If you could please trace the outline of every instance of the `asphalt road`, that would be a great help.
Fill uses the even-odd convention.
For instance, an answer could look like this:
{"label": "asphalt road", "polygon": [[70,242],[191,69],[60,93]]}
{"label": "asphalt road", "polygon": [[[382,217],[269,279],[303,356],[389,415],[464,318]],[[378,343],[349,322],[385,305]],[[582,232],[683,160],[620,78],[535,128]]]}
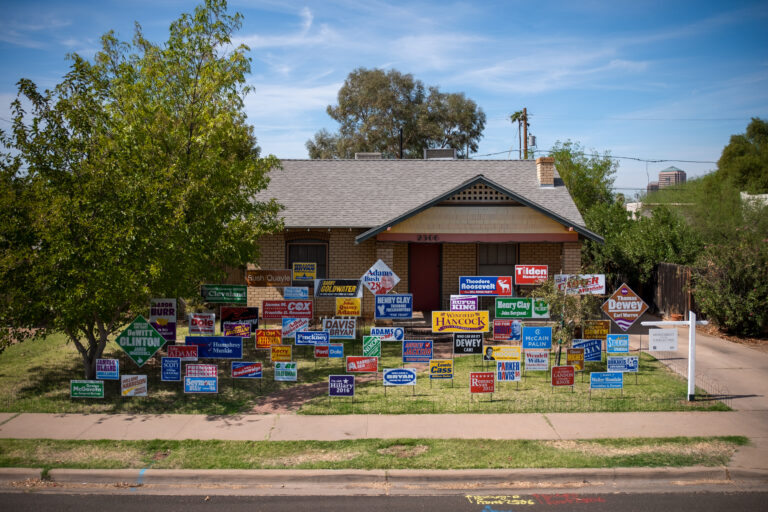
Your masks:
{"label": "asphalt road", "polygon": [[114,512],[158,511],[167,512],[188,512],[222,510],[229,512],[249,511],[294,512],[306,511],[331,512],[382,512],[441,511],[500,512],[525,510],[536,511],[581,511],[588,512],[619,511],[636,512],[679,511],[692,512],[759,511],[765,509],[768,492],[758,493],[735,492],[731,493],[708,493],[590,494],[550,494],[423,496],[336,497],[310,496],[294,497],[190,496],[32,493],[0,493],[0,501],[3,510],[16,512],[67,511],[100,510]]}

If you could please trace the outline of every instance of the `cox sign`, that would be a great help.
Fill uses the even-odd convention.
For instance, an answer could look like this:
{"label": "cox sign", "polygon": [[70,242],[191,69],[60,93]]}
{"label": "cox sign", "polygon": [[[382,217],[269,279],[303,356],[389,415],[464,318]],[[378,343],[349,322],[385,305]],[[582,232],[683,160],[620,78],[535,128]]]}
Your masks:
{"label": "cox sign", "polygon": [[295,318],[312,318],[313,314],[312,300],[263,300],[263,309],[262,316],[266,319],[274,319],[286,317]]}

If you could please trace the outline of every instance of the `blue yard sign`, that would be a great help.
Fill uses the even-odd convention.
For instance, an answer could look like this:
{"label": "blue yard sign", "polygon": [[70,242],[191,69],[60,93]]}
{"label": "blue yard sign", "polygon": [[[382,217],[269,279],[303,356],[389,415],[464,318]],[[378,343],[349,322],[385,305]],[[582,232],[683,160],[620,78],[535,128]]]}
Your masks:
{"label": "blue yard sign", "polygon": [[385,369],[383,373],[383,385],[387,386],[416,385],[416,370],[411,368],[395,368],[393,369]]}
{"label": "blue yard sign", "polygon": [[344,358],[344,344],[329,344],[329,358]]}
{"label": "blue yard sign", "polygon": [[381,338],[382,342],[400,341],[404,340],[404,327],[372,327],[370,333],[371,336],[375,336]]}
{"label": "blue yard sign", "polygon": [[552,327],[539,327],[533,326],[531,327],[523,327],[522,337],[523,345],[523,349],[551,349],[552,343]]}
{"label": "blue yard sign", "polygon": [[184,393],[218,393],[218,377],[192,377],[184,376]]}
{"label": "blue yard sign", "polygon": [[629,335],[625,334],[608,334],[606,339],[607,345],[607,353],[629,353]]}
{"label": "blue yard sign", "polygon": [[195,345],[198,347],[198,358],[227,359],[242,359],[243,355],[243,338],[236,336],[186,336],[185,341],[186,346]]}
{"label": "blue yard sign", "polygon": [[572,344],[573,348],[584,348],[584,362],[600,362],[602,359],[602,341],[598,339],[574,339]]}
{"label": "blue yard sign", "polygon": [[375,295],[375,319],[410,319],[413,315],[413,298],[412,294],[388,294],[384,295]]}
{"label": "blue yard sign", "polygon": [[623,373],[619,372],[592,372],[590,375],[590,389],[623,389]]}
{"label": "blue yard sign", "polygon": [[232,378],[260,379],[263,378],[263,367],[261,362],[231,361],[231,372]]}
{"label": "blue yard sign", "polygon": [[639,356],[607,356],[607,370],[610,372],[626,372],[637,373],[639,370]]}
{"label": "blue yard sign", "polygon": [[295,345],[306,345],[310,346],[319,345],[328,345],[330,342],[330,333],[327,331],[298,331],[295,335]]}
{"label": "blue yard sign", "polygon": [[519,381],[521,378],[521,361],[497,361],[497,370],[496,381]]}
{"label": "blue yard sign", "polygon": [[120,380],[119,371],[119,359],[96,359],[96,380]]}
{"label": "blue yard sign", "polygon": [[402,358],[404,363],[417,363],[424,362],[428,363],[432,359],[433,351],[433,344],[432,340],[403,340]]}
{"label": "blue yard sign", "polygon": [[177,382],[181,381],[181,357],[161,357],[161,381],[168,382]]}

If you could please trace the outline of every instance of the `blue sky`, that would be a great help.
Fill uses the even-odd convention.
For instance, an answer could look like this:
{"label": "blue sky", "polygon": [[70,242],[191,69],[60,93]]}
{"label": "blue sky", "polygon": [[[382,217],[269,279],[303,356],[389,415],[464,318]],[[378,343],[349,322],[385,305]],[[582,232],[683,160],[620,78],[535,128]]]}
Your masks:
{"label": "blue sky", "polygon": [[[246,98],[247,113],[264,152],[284,158],[306,158],[305,142],[320,128],[337,128],[325,112],[349,72],[357,67],[398,69],[446,92],[463,92],[485,111],[488,121],[477,158],[517,157],[517,132],[508,115],[527,106],[540,151],[549,149],[556,141],[573,140],[599,152],[609,151],[615,156],[654,159],[716,161],[732,134],[743,133],[751,117],[768,117],[768,2],[676,1],[609,2],[597,1],[364,2],[355,0],[290,2],[268,1],[230,1],[230,10],[242,12],[245,20],[236,40],[251,46],[252,72],[248,79],[255,91]],[[43,87],[53,87],[68,69],[67,53],[76,52],[90,58],[98,48],[100,35],[113,28],[124,41],[132,38],[134,21],[138,21],[152,41],[165,41],[169,24],[183,11],[192,11],[196,2],[155,0],[59,2],[31,0],[3,2],[0,38],[0,127],[7,128],[8,109],[18,78],[28,77]],[[673,164],[695,177],[716,168],[714,164],[671,161],[647,163],[621,158],[616,187],[643,188],[663,169]]]}

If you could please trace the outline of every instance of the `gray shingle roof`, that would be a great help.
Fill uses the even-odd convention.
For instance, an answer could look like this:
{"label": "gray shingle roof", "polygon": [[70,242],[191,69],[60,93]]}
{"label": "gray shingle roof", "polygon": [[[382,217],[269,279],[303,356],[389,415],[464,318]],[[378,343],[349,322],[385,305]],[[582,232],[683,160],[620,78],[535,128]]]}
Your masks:
{"label": "gray shingle roof", "polygon": [[577,226],[584,227],[583,219],[559,176],[555,173],[555,187],[545,188],[538,186],[535,161],[497,160],[282,160],[283,169],[271,171],[268,189],[259,193],[255,198],[263,200],[275,197],[285,208],[282,213],[286,227],[339,227],[370,228],[378,226],[422,205],[480,175]]}

